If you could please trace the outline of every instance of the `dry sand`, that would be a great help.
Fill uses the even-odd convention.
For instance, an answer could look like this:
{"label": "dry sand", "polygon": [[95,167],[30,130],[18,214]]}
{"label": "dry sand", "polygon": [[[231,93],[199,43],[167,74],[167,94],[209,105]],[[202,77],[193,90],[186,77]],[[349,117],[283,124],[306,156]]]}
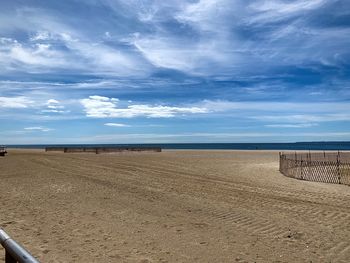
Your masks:
{"label": "dry sand", "polygon": [[[8,156],[0,159],[0,226],[43,262],[350,262],[350,186],[301,181],[285,177],[278,172],[278,152],[264,151],[169,151],[159,153],[111,154],[69,154],[22,150],[10,150]],[[0,258],[5,252],[0,248]]]}

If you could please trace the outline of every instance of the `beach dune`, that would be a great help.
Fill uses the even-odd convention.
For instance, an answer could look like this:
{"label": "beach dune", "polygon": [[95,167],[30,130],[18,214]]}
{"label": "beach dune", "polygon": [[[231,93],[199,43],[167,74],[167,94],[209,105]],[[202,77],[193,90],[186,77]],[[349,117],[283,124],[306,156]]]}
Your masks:
{"label": "beach dune", "polygon": [[[283,176],[278,170],[278,151],[166,151],[159,153],[123,153],[113,154],[63,153],[45,152],[41,150],[10,150],[8,156],[0,158],[0,226],[42,262],[348,262],[350,255],[350,186],[301,181]],[[0,249],[0,263],[5,252]]]}

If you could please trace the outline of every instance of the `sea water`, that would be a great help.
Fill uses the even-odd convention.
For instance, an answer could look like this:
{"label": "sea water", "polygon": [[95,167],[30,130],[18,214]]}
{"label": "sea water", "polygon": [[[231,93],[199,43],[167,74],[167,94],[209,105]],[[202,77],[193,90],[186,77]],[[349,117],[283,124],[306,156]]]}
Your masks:
{"label": "sea water", "polygon": [[338,150],[342,151],[346,150],[350,150],[350,142],[297,142],[295,143],[171,143],[149,144],[60,144],[24,145],[7,145],[7,147],[12,148],[42,149],[46,147],[50,147],[54,146],[61,147],[129,147],[159,147],[163,149],[167,149],[210,150],[329,150],[334,151]]}

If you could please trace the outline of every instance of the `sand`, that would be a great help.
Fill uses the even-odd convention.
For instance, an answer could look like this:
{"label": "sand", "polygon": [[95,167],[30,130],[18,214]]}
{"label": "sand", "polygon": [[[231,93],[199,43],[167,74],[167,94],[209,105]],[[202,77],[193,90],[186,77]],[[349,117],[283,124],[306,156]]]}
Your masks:
{"label": "sand", "polygon": [[[9,155],[0,159],[0,226],[42,262],[350,262],[350,186],[301,181],[283,176],[278,172],[278,152],[272,151],[167,151],[160,153],[106,154],[67,154],[28,150],[9,150]],[[5,251],[0,249],[1,262]]]}

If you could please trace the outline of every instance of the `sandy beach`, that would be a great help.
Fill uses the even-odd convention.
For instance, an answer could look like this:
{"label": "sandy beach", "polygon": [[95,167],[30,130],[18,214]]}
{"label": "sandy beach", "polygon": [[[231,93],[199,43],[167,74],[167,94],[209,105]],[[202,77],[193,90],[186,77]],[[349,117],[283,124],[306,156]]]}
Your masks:
{"label": "sandy beach", "polygon": [[[10,150],[8,156],[0,158],[0,226],[42,262],[282,262],[350,262],[350,186],[301,181],[283,176],[278,170],[278,151],[166,151],[159,153],[85,154],[46,153],[41,150]],[[4,250],[0,249],[0,262],[4,256]]]}

